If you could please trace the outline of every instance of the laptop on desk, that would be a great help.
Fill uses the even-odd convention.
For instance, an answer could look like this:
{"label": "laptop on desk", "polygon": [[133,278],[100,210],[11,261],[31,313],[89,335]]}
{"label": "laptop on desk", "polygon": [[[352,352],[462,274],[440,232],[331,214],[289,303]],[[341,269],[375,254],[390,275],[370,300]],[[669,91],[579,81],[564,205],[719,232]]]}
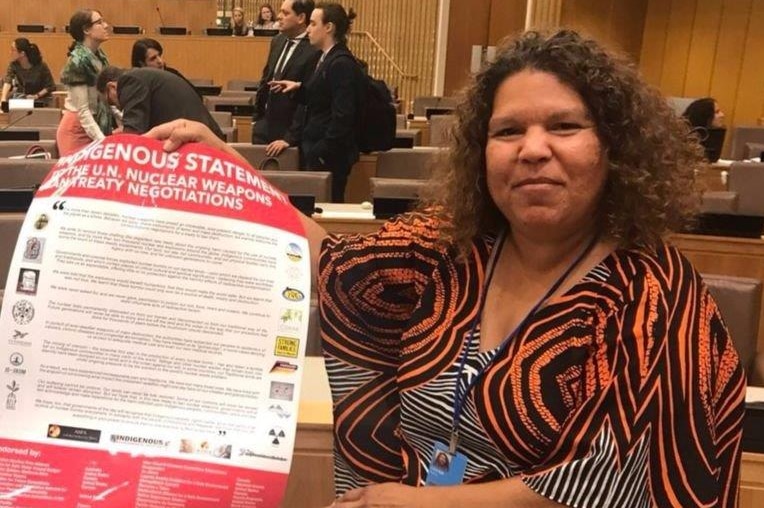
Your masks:
{"label": "laptop on desk", "polygon": [[303,214],[308,217],[312,217],[315,211],[315,196],[309,195],[290,194],[288,197],[292,205],[296,208]]}
{"label": "laptop on desk", "polygon": [[5,213],[15,213],[19,212],[23,213],[27,212],[34,196],[35,188],[18,188],[4,189],[0,188],[0,212]]}
{"label": "laptop on desk", "polygon": [[255,36],[259,36],[272,37],[279,34],[281,30],[275,29],[254,29],[253,31],[253,35]]}
{"label": "laptop on desk", "polygon": [[194,85],[194,87],[200,95],[205,96],[216,96],[220,95],[222,88],[221,86],[213,85]]}
{"label": "laptop on desk", "polygon": [[428,121],[432,115],[448,115],[454,113],[454,107],[427,107],[425,110],[425,115]]}
{"label": "laptop on desk", "polygon": [[407,198],[400,198],[381,197],[373,199],[373,213],[376,218],[386,220],[398,215],[406,213],[412,210],[416,205],[418,201],[417,199]]}
{"label": "laptop on desk", "polygon": [[40,134],[39,130],[26,129],[20,130],[0,130],[0,141],[40,141]]}
{"label": "laptop on desk", "polygon": [[163,26],[158,28],[160,35],[187,35],[187,27],[169,26]]}
{"label": "laptop on desk", "polygon": [[216,27],[206,28],[205,32],[207,36],[232,36],[233,32],[232,28]]}
{"label": "laptop on desk", "polygon": [[232,113],[232,116],[241,116],[252,117],[254,113],[254,105],[232,104],[215,104],[214,108],[216,112],[217,111],[229,112]]}

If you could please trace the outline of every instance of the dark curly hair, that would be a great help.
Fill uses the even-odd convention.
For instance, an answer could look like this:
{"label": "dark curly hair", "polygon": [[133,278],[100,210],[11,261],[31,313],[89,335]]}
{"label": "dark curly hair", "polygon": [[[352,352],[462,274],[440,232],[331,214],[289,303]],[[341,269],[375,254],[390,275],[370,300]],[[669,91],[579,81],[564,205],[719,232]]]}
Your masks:
{"label": "dark curly hair", "polygon": [[678,118],[659,92],[645,83],[630,62],[574,31],[563,29],[550,34],[529,31],[512,40],[502,42],[495,59],[477,74],[465,91],[455,111],[455,121],[450,130],[451,144],[442,163],[435,165],[432,185],[428,186],[422,201],[423,208],[435,211],[441,220],[441,233],[443,240],[454,244],[464,255],[475,236],[498,231],[507,221],[491,198],[487,187],[485,150],[488,126],[497,89],[508,77],[527,69],[551,73],[579,94],[596,126],[596,132],[608,159],[608,177],[601,204],[601,233],[627,247],[651,247],[668,231],[681,229],[693,215],[700,201],[694,191],[694,170],[702,166],[702,151],[689,135],[688,125]]}

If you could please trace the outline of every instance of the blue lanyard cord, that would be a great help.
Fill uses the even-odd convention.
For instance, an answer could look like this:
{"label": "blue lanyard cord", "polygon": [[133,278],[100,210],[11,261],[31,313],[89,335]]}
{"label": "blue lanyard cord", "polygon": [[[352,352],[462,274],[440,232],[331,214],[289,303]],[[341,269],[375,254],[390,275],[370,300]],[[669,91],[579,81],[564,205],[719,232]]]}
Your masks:
{"label": "blue lanyard cord", "polygon": [[595,235],[587,246],[537,303],[532,308],[525,317],[503,341],[490,360],[480,371],[476,373],[464,392],[461,391],[461,380],[469,350],[475,338],[474,332],[482,314],[488,289],[494,273],[496,264],[504,244],[506,236],[506,229],[504,229],[499,236],[488,263],[486,279],[480,295],[479,307],[464,345],[458,373],[455,384],[454,397],[454,412],[450,452],[455,452],[458,431],[461,415],[468,395],[483,374],[529,322],[546,300],[554,294],[574,270],[592,250],[598,241],[599,235]]}

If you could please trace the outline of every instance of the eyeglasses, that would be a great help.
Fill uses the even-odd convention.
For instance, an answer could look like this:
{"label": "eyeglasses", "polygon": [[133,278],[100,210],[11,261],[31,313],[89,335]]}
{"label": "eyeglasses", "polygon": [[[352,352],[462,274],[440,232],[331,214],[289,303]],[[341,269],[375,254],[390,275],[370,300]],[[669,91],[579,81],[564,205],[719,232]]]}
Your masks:
{"label": "eyeglasses", "polygon": [[91,21],[90,25],[103,24],[107,23],[106,22],[104,18],[100,18],[94,21]]}

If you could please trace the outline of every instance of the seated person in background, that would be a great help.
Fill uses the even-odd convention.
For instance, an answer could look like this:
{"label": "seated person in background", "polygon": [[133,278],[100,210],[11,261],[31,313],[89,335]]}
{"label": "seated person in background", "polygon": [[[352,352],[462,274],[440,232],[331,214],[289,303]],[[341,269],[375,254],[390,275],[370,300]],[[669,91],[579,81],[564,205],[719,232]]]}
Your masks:
{"label": "seated person in background", "polygon": [[[724,137],[724,114],[720,108],[717,101],[710,97],[705,97],[694,101],[688,106],[682,116],[689,124],[692,130],[697,136],[700,143],[704,148],[708,160],[714,162],[719,159],[719,154]],[[717,130],[717,133],[713,133],[712,130]]]}
{"label": "seated person in background", "polygon": [[11,44],[11,61],[6,72],[3,82],[2,91],[0,95],[0,102],[4,102],[10,98],[26,98],[51,103],[52,94],[56,87],[51,71],[43,60],[37,45],[32,43],[27,38],[18,38]]}
{"label": "seated person in background", "polygon": [[126,70],[116,67],[108,66],[99,74],[96,84],[98,91],[103,94],[110,105],[114,106],[122,111],[122,123],[124,132],[141,134],[160,124],[179,118],[185,118],[203,123],[224,141],[225,136],[205,106],[194,88],[186,81],[172,73],[149,67]]}
{"label": "seated person in background", "polygon": [[233,31],[233,36],[246,36],[250,34],[249,28],[246,23],[244,17],[244,12],[243,8],[239,7],[235,7],[232,12],[231,23],[231,27]]}
{"label": "seated person in background", "polygon": [[[316,265],[324,356],[334,399],[336,508],[363,507],[561,506],[594,507],[737,506],[745,384],[744,373],[718,309],[696,269],[661,237],[690,219],[697,201],[691,194],[695,171],[703,166],[696,145],[687,142],[687,128],[661,97],[638,76],[633,65],[568,29],[549,34],[530,32],[500,46],[495,59],[475,75],[458,107],[448,160],[438,167],[421,211],[390,221],[373,234],[330,236],[307,217],[301,216]],[[235,154],[201,125],[180,121],[150,131],[169,151],[187,141],[203,141]],[[439,452],[448,454],[448,474],[437,467]]]}
{"label": "seated person in background", "polygon": [[260,7],[260,9],[256,24],[253,27],[254,30],[271,29],[279,29],[279,24],[277,20],[272,7],[268,4],[265,4]]}
{"label": "seated person in background", "polygon": [[711,97],[707,97],[696,100],[689,104],[682,116],[686,119],[693,128],[702,128],[723,127],[724,123],[724,114],[715,100]]}

